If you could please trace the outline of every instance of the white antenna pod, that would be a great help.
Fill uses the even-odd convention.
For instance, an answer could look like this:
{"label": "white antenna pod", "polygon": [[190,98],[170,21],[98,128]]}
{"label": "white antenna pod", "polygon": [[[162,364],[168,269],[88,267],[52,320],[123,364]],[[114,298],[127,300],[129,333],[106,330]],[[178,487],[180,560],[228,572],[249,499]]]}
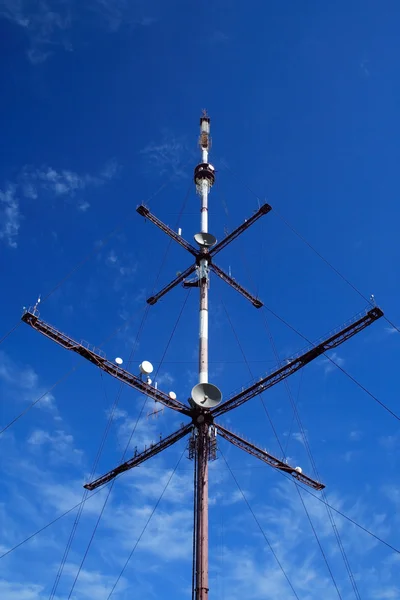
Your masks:
{"label": "white antenna pod", "polygon": [[123,359],[119,357],[116,357],[115,359],[115,363],[118,365],[122,365],[123,363]]}
{"label": "white antenna pod", "polygon": [[145,375],[148,375],[152,373],[153,371],[153,365],[148,361],[143,361],[139,366],[140,372]]}

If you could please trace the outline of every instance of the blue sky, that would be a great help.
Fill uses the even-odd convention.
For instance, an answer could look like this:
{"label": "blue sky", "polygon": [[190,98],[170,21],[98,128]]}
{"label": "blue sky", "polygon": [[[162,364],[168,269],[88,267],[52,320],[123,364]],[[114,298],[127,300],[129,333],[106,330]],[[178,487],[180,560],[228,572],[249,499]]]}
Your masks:
{"label": "blue sky", "polygon": [[[41,304],[41,317],[76,339],[103,345],[108,357],[129,359],[145,309],[145,298],[190,264],[190,257],[134,212],[141,201],[190,241],[199,228],[199,202],[192,183],[192,169],[199,160],[197,140],[200,109],[207,107],[212,118],[212,159],[218,174],[210,199],[210,231],[220,238],[258,208],[257,196],[275,209],[221,255],[218,263],[312,341],[364,309],[365,302],[335,274],[278,218],[280,214],[368,297],[372,292],[392,322],[399,324],[398,163],[400,132],[398,2],[265,2],[209,1],[201,3],[115,0],[0,0],[1,153],[0,164],[0,256],[3,288],[0,334],[7,332],[41,293],[45,297],[91,251],[93,255]],[[120,384],[23,325],[0,345],[1,425],[5,425],[76,365],[80,367],[1,436],[0,551],[6,551],[79,502]],[[398,548],[400,493],[397,464],[400,441],[399,423],[323,357],[289,380],[330,503]],[[211,467],[210,510],[210,598],[281,600],[294,597],[221,456]],[[338,599],[294,485],[261,463],[220,441],[220,447],[301,600]],[[191,586],[192,465],[184,456],[112,597],[124,600],[134,593],[143,598],[187,598]],[[106,598],[185,447],[182,443],[117,481],[72,595],[73,599]],[[281,359],[303,347],[304,341],[265,311],[258,311],[221,282],[212,279],[210,293],[210,379],[225,395],[276,364],[264,322],[267,318]],[[178,288],[150,310],[134,354],[132,370],[145,358],[159,367],[158,386],[185,400],[196,380],[197,296]],[[73,512],[0,561],[0,597],[5,600],[42,600],[49,596],[75,516]],[[398,413],[397,361],[400,350],[398,333],[382,320],[335,351],[334,360]],[[391,600],[400,598],[399,556],[338,516],[336,520],[362,600]],[[301,435],[293,419],[286,388],[281,383],[263,398],[290,460],[312,474]],[[117,464],[143,404],[143,397],[125,388],[96,472],[100,474]],[[279,447],[258,398],[220,420],[223,424],[279,456]],[[55,598],[66,600],[105,497],[104,491],[87,502]],[[355,598],[323,504],[303,496],[344,600]],[[181,420],[167,411],[157,418],[140,418],[129,452],[176,429]],[[160,362],[184,302],[183,313],[161,366]],[[246,366],[235,333],[247,357]],[[143,416],[154,409],[148,401]]]}

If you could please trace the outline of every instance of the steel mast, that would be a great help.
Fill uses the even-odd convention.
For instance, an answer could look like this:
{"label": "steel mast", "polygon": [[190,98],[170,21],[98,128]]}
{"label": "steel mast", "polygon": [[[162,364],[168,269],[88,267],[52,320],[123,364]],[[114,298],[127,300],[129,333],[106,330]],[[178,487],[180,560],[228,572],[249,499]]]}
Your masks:
{"label": "steel mast", "polygon": [[[271,211],[271,206],[265,203],[242,223],[217,243],[216,238],[208,232],[208,196],[215,179],[215,169],[208,161],[210,146],[210,119],[204,110],[200,120],[200,147],[203,161],[194,168],[194,179],[197,191],[201,199],[201,231],[194,236],[198,249],[151,213],[148,207],[142,204],[136,210],[141,216],[150,221],[189,253],[195,262],[158,292],[147,299],[147,304],[154,305],[170,291],[181,284],[185,287],[197,287],[199,291],[199,369],[198,382],[193,388],[187,404],[160,390],[156,386],[107,359],[103,351],[86,343],[77,341],[40,318],[37,304],[23,313],[22,320],[31,327],[63,348],[76,353],[110,375],[156,402],[190,419],[189,423],[140,452],[136,451],[134,456],[102,476],[84,485],[87,490],[95,490],[129,470],[136,467],[165,450],[186,436],[191,435],[189,442],[189,458],[194,460],[194,515],[193,600],[208,600],[208,461],[216,459],[216,426],[222,438],[276,469],[292,476],[295,480],[316,490],[324,489],[324,484],[304,474],[301,468],[289,465],[285,457],[276,457],[215,422],[215,419],[237,408],[290,376],[327,352],[337,347],[365,329],[383,316],[382,310],[375,305],[369,306],[361,313],[327,336],[280,363],[276,369],[266,373],[223,401],[221,392],[215,385],[208,383],[208,295],[210,270],[259,310],[263,305],[262,301],[249,292],[215,263],[215,256],[262,217]],[[186,279],[196,273],[195,280]]]}
{"label": "steel mast", "polygon": [[[195,600],[207,600],[209,588],[208,583],[208,458],[209,446],[208,442],[209,430],[209,424],[202,414],[198,414],[196,426],[195,437],[195,488],[194,492],[195,512],[194,524],[195,548],[194,566],[195,572],[195,583],[194,594]],[[201,230],[198,242],[208,240],[208,196],[210,189],[214,182],[214,169],[208,162],[208,154],[210,146],[210,119],[204,111],[200,121],[200,138],[199,142],[202,154],[202,161],[195,169],[195,179],[196,187],[201,199]],[[208,304],[209,270],[207,257],[203,256],[198,262],[199,310],[199,384],[208,384]]]}

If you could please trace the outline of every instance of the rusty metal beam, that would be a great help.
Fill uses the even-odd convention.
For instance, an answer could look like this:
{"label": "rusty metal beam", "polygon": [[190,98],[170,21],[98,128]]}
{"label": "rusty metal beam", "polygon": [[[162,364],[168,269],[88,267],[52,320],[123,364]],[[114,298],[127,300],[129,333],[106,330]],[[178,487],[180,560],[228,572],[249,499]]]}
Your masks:
{"label": "rusty metal beam", "polygon": [[141,380],[140,377],[134,375],[108,360],[102,355],[74,340],[40,319],[36,313],[26,311],[22,317],[23,321],[39,332],[66,349],[75,352],[94,364],[112,376],[140,392],[174,410],[186,414],[190,414],[190,409],[177,400],[173,400],[166,394]]}
{"label": "rusty metal beam", "polygon": [[289,474],[302,483],[316,490],[321,490],[325,488],[325,485],[315,480],[270,454],[265,450],[263,450],[239,436],[228,430],[219,424],[216,424],[217,431],[222,437],[234,445],[261,460],[276,469],[285,472]]}
{"label": "rusty metal beam", "polygon": [[188,242],[177,233],[172,230],[169,226],[165,224],[153,214],[150,211],[145,205],[141,205],[137,207],[137,212],[142,216],[150,221],[154,224],[160,229],[168,235],[176,242],[188,251],[193,255],[197,257],[199,251],[195,248]]}
{"label": "rusty metal beam", "polygon": [[213,263],[211,263],[210,267],[218,277],[219,277],[253,304],[256,308],[260,308],[264,305],[261,301],[253,296],[244,288],[231,277],[227,274],[219,267]]}
{"label": "rusty metal beam", "polygon": [[288,359],[286,364],[262,378],[245,389],[227,400],[212,411],[213,416],[218,416],[241,405],[262,392],[283,380],[329,350],[335,348],[361,331],[383,316],[383,312],[379,307],[374,307],[361,316],[356,317],[346,326],[331,335],[323,341],[314,345],[303,353],[293,358]]}
{"label": "rusty metal beam", "polygon": [[175,287],[185,279],[195,272],[196,268],[196,264],[189,267],[166,286],[156,294],[148,298],[147,301],[148,304],[153,305],[162,297]]}
{"label": "rusty metal beam", "polygon": [[146,449],[142,452],[134,455],[134,457],[118,466],[104,475],[91,482],[84,485],[83,487],[91,491],[96,489],[109,482],[123,472],[127,471],[141,464],[150,458],[158,454],[178,441],[187,435],[193,428],[192,424],[189,424],[153,445]]}
{"label": "rusty metal beam", "polygon": [[248,219],[246,219],[243,223],[224,238],[210,250],[210,256],[214,256],[224,248],[246,230],[261,217],[266,214],[272,210],[272,208],[269,204],[265,203]]}

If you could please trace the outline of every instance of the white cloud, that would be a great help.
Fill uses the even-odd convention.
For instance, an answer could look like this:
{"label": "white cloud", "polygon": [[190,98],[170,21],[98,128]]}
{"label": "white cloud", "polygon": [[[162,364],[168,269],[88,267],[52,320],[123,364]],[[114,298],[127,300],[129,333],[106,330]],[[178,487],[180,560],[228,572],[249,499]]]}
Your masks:
{"label": "white cloud", "polygon": [[35,406],[51,413],[56,420],[60,420],[54,396],[51,392],[46,393],[44,388],[39,382],[38,376],[35,370],[29,365],[18,364],[11,359],[8,355],[0,351],[0,384],[3,388],[4,396],[8,398],[9,403],[14,402],[15,406],[18,402],[30,403],[43,395],[41,399]]}
{"label": "white cloud", "polygon": [[117,292],[121,292],[125,287],[127,283],[133,280],[138,268],[138,263],[132,255],[128,253],[124,253],[122,257],[118,256],[112,248],[107,255],[105,261],[106,265],[112,269],[114,274],[113,289]]}
{"label": "white cloud", "polygon": [[187,151],[184,143],[182,139],[177,138],[171,134],[164,134],[164,138],[162,142],[157,143],[153,142],[149,143],[141,152],[152,171],[157,170],[159,175],[163,175],[168,174],[176,178],[185,177],[186,174],[183,163],[183,157]]}
{"label": "white cloud", "polygon": [[[103,186],[111,180],[119,172],[119,167],[116,161],[112,160],[107,162],[98,175],[82,174],[66,169],[57,170],[49,166],[44,166],[40,169],[35,169],[28,167],[24,167],[18,177],[16,182],[7,185],[4,192],[0,188],[0,240],[11,247],[16,248],[22,218],[21,213],[21,202],[19,197],[27,201],[36,202],[42,198],[77,198],[76,206],[79,211],[86,212],[91,205],[82,195],[85,191]],[[124,267],[128,274],[132,272],[128,267]]]}
{"label": "white cloud", "polygon": [[391,335],[397,333],[398,333],[398,331],[395,327],[389,326],[390,327],[385,327],[384,329],[387,333],[387,334]]}
{"label": "white cloud", "polygon": [[44,600],[44,598],[48,596],[42,593],[44,589],[43,586],[37,585],[30,583],[11,582],[0,578],[0,596],[2,600]]}
{"label": "white cloud", "polygon": [[73,171],[64,169],[59,171],[49,166],[45,166],[40,169],[33,169],[24,168],[23,177],[25,183],[23,187],[23,191],[28,189],[28,197],[32,197],[32,191],[46,191],[57,196],[74,196],[77,192],[82,191],[90,187],[100,186],[111,179],[111,176],[116,173],[115,169],[110,170],[107,166],[99,175],[95,176],[87,174],[79,174]]}
{"label": "white cloud", "polygon": [[[74,597],[101,600],[106,600],[108,597],[111,589],[114,584],[116,579],[116,575],[105,575],[96,570],[81,569],[74,591],[75,591]],[[79,567],[77,564],[67,563],[64,568],[65,574],[74,580]],[[118,585],[118,591],[124,590],[128,584],[124,578],[121,578]]]}
{"label": "white cloud", "polygon": [[[55,48],[60,47],[70,52],[73,48],[70,40],[73,36],[69,33],[78,22],[81,28],[104,26],[110,31],[117,31],[122,25],[131,27],[151,25],[156,19],[141,11],[139,3],[122,0],[88,0],[84,3],[62,0],[40,0],[33,2],[29,0],[0,0],[0,18],[4,18],[22,28],[25,32],[30,43],[30,47],[27,52],[28,60],[34,65],[42,64],[52,54]],[[79,43],[79,37],[74,36],[75,43]],[[52,48],[51,52],[47,48]]]}
{"label": "white cloud", "polygon": [[17,248],[17,238],[20,226],[21,214],[20,216],[19,202],[16,196],[15,186],[9,185],[5,191],[0,190],[0,240],[2,240],[9,246],[13,248]]}
{"label": "white cloud", "polygon": [[33,65],[37,65],[45,62],[49,56],[51,56],[52,52],[43,51],[38,48],[30,48],[27,53],[28,58],[29,60]]}
{"label": "white cloud", "polygon": [[387,451],[392,452],[397,449],[400,445],[400,434],[398,433],[397,433],[392,435],[382,436],[379,440],[380,443]]}
{"label": "white cloud", "polygon": [[307,432],[304,432],[304,434],[300,432],[293,432],[291,437],[296,441],[304,446],[305,444],[305,440],[304,435],[306,436],[307,438]]}
{"label": "white cloud", "polygon": [[84,201],[78,204],[78,208],[80,211],[85,212],[90,208],[90,203],[86,202],[88,201]]}
{"label": "white cloud", "polygon": [[3,352],[0,351],[0,379],[4,382],[19,389],[31,390],[37,387],[38,383],[38,376],[34,369],[28,365],[24,366],[19,366],[13,361]]}
{"label": "white cloud", "polygon": [[66,433],[62,430],[57,430],[53,433],[39,429],[35,429],[28,439],[28,444],[30,444],[33,449],[39,448],[45,450],[52,462],[61,462],[80,463],[82,456],[82,451],[74,447],[74,439],[72,435]]}
{"label": "white cloud", "polygon": [[325,357],[319,362],[324,366],[324,370],[325,374],[332,372],[336,369],[335,362],[338,366],[342,367],[344,365],[345,361],[342,357],[339,356],[337,352],[333,352],[328,356],[331,358]]}
{"label": "white cloud", "polygon": [[360,441],[362,437],[362,432],[358,430],[352,430],[349,435],[349,439],[352,441]]}

